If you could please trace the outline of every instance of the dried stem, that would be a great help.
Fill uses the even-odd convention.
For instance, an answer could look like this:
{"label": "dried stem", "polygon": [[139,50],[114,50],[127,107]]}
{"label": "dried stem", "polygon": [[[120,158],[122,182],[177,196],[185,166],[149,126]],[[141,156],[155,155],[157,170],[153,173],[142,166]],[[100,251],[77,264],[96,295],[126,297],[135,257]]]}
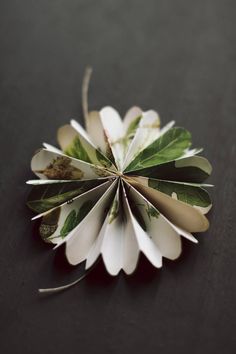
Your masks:
{"label": "dried stem", "polygon": [[70,283],[63,286],[52,288],[48,288],[38,289],[38,292],[42,294],[50,294],[55,293],[66,290],[67,289],[75,285],[84,279],[91,271],[94,268],[95,264],[93,266],[88,269],[85,273],[76,280]]}
{"label": "dried stem", "polygon": [[88,92],[90,80],[92,72],[92,67],[86,67],[82,84],[82,106],[86,130],[88,126],[88,112],[89,114],[88,107]]}

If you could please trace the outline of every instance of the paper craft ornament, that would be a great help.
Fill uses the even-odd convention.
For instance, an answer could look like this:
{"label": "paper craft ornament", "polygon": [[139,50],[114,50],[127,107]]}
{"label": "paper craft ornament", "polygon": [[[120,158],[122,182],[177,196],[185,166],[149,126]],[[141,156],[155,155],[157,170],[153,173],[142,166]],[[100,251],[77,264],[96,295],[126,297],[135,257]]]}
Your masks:
{"label": "paper craft ornament", "polygon": [[[138,107],[132,107],[126,114],[123,121],[117,111],[111,107],[106,107],[99,111],[88,112],[87,94],[91,69],[87,69],[82,87],[82,100],[86,130],[75,120],[59,128],[57,136],[60,149],[47,144],[32,157],[31,169],[39,179],[27,181],[33,186],[27,205],[37,214],[33,219],[41,218],[40,234],[44,241],[54,244],[56,249],[64,243],[66,256],[70,264],[75,265],[85,261],[85,268],[89,269],[101,255],[108,273],[114,276],[122,270],[127,274],[133,273],[137,265],[140,252],[144,254],[154,267],[161,268],[163,257],[174,261],[181,255],[181,236],[195,243],[199,241],[191,234],[208,230],[209,223],[205,215],[213,205],[205,188],[212,186],[203,183],[211,173],[212,167],[206,158],[198,156],[202,149],[191,149],[191,134],[186,129],[174,126],[173,120],[161,129],[159,115],[154,110],[143,111]],[[78,281],[53,290],[60,290],[70,286]]]}

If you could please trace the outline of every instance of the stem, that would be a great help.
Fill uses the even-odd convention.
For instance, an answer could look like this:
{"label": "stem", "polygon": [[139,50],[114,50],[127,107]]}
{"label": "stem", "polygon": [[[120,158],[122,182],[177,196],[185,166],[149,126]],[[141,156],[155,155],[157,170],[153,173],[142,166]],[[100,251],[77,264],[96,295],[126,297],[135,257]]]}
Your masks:
{"label": "stem", "polygon": [[91,271],[94,267],[97,262],[95,262],[93,266],[88,269],[85,273],[76,280],[68,284],[58,287],[52,288],[48,288],[38,289],[38,292],[42,294],[50,294],[58,292],[63,291],[75,285],[84,279]]}
{"label": "stem", "polygon": [[86,130],[88,126],[88,94],[89,84],[92,72],[92,68],[90,67],[86,67],[83,79],[82,86],[82,106]]}

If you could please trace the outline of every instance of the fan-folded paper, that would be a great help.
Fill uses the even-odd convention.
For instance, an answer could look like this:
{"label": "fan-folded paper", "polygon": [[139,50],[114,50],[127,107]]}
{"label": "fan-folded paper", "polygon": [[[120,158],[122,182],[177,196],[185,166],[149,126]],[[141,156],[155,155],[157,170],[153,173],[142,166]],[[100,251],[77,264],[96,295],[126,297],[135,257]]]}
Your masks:
{"label": "fan-folded paper", "polygon": [[143,111],[136,106],[129,109],[123,120],[114,108],[107,106],[98,111],[86,112],[86,129],[74,120],[60,128],[57,133],[58,147],[44,143],[43,147],[32,158],[31,169],[39,179],[27,181],[33,186],[27,205],[37,214],[35,218],[41,218],[40,233],[44,241],[54,244],[56,248],[65,243],[66,256],[70,264],[76,265],[84,261],[88,270],[101,257],[108,272],[112,275],[116,275],[122,270],[129,275],[136,269],[140,253],[143,253],[154,267],[162,268],[163,258],[174,260],[181,255],[181,237],[197,243],[197,239],[191,234],[206,231],[210,225],[205,215],[213,205],[206,189],[212,185],[203,183],[213,170],[207,159],[198,155],[203,150],[191,148],[191,133],[182,127],[175,127],[173,121],[161,128],[160,116],[153,110]]}

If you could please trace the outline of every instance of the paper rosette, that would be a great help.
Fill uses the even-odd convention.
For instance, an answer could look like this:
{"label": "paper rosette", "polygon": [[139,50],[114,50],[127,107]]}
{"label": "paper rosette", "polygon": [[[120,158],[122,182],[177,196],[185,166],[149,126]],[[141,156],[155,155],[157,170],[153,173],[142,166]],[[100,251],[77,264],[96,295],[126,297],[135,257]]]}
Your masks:
{"label": "paper rosette", "polygon": [[203,183],[212,171],[211,165],[206,158],[197,156],[203,149],[191,149],[191,135],[186,129],[174,126],[173,120],[161,129],[159,115],[153,110],[144,112],[138,107],[131,108],[122,120],[117,111],[109,106],[99,111],[87,112],[85,100],[84,108],[86,120],[86,130],[75,119],[59,129],[57,136],[60,149],[47,144],[32,157],[31,168],[39,179],[28,181],[33,187],[27,204],[37,215],[32,219],[41,218],[40,234],[45,241],[54,244],[56,248],[65,243],[66,256],[70,264],[76,265],[86,260],[86,269],[90,268],[101,255],[107,270],[111,275],[117,275],[121,270],[130,275],[136,268],[141,251],[156,268],[162,267],[162,257],[174,260],[181,254],[181,236],[197,244],[193,233],[207,231],[209,224],[205,216],[212,206],[210,198],[205,188],[211,186]]}

